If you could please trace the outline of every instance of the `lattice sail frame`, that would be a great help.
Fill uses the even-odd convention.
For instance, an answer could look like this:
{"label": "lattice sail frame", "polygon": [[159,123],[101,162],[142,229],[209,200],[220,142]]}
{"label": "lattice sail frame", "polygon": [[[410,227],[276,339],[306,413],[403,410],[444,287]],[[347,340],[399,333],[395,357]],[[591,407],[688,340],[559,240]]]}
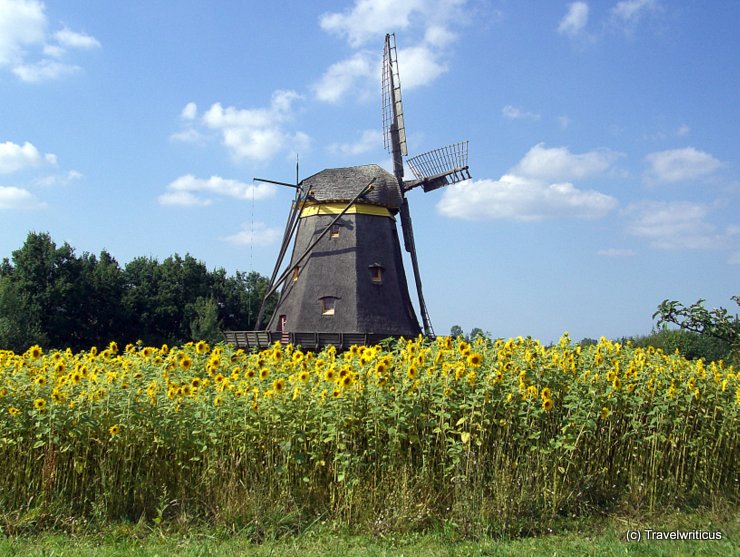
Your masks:
{"label": "lattice sail frame", "polygon": [[416,178],[422,180],[435,177],[446,176],[448,184],[454,183],[471,178],[468,168],[468,141],[462,141],[415,156],[407,159],[407,163]]}
{"label": "lattice sail frame", "polygon": [[397,52],[395,40],[395,34],[390,34],[384,48],[381,82],[382,112],[384,146],[387,151],[392,152],[391,128],[395,120],[398,130],[400,147],[402,156],[408,156],[404,121],[400,80],[397,61]]}

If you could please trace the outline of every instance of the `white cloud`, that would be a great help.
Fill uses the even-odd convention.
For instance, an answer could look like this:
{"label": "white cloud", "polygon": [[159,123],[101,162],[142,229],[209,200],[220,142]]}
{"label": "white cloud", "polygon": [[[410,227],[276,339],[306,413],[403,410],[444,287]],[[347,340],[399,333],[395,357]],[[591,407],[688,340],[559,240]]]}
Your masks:
{"label": "white cloud", "polygon": [[47,23],[43,4],[35,0],[0,0],[0,65],[13,65],[23,58],[24,49],[29,46],[43,43],[45,36],[45,31]]}
{"label": "white cloud", "polygon": [[540,143],[528,151],[517,165],[498,180],[465,181],[446,187],[437,208],[440,213],[449,217],[474,220],[489,219],[504,219],[530,221],[552,218],[601,218],[618,206],[616,198],[594,190],[587,190],[576,187],[570,180],[585,178],[608,172],[620,154],[606,150],[600,150],[579,154],[571,154],[567,148],[547,148]]}
{"label": "white cloud", "polygon": [[400,49],[398,49],[398,62],[399,74],[403,88],[407,90],[417,87],[427,85],[434,81],[448,69],[447,65],[439,61],[439,53],[425,44],[418,46]]}
{"label": "white cloud", "polygon": [[328,13],[321,16],[320,21],[321,28],[328,32],[338,35],[347,39],[350,45],[355,48],[360,47],[370,40],[383,35],[390,30],[403,30],[408,28],[411,23],[411,16],[424,8],[424,0],[356,0],[353,7],[341,13]]}
{"label": "white cloud", "polygon": [[580,190],[570,183],[548,183],[534,179],[508,174],[496,180],[465,181],[446,187],[441,200],[437,206],[438,211],[445,216],[470,220],[503,219],[526,221],[542,220],[548,218],[601,218],[617,206],[617,201],[612,197],[593,190]]}
{"label": "white cloud", "polygon": [[380,69],[380,61],[369,52],[363,51],[355,54],[351,57],[331,65],[313,87],[314,94],[318,100],[332,103],[337,102],[349,93],[360,91],[365,97],[367,93],[363,90],[369,83],[379,79]]}
{"label": "white cloud", "polygon": [[447,65],[443,60],[448,48],[457,38],[457,34],[450,29],[454,25],[461,25],[466,19],[462,9],[467,0],[356,0],[352,7],[340,13],[326,13],[320,19],[320,25],[326,31],[346,39],[350,47],[356,50],[352,55],[331,65],[313,87],[316,98],[326,102],[337,102],[351,94],[363,100],[378,90],[381,60],[379,49],[359,50],[372,42],[379,47],[385,33],[393,31],[404,31],[404,37],[417,37],[415,45],[398,47],[397,54],[401,83],[405,89],[426,85],[432,82],[447,70]]}
{"label": "white cloud", "polygon": [[201,134],[196,130],[192,128],[187,128],[187,129],[171,134],[170,137],[171,140],[186,143],[198,143],[203,139]]}
{"label": "white cloud", "polygon": [[28,209],[45,207],[45,205],[41,202],[31,193],[27,190],[21,188],[9,186],[0,186],[0,210],[5,209],[15,210],[20,209]]}
{"label": "white cloud", "polygon": [[523,119],[532,120],[536,121],[540,119],[540,115],[537,113],[531,112],[512,105],[507,105],[502,109],[502,113],[505,118],[514,120],[519,119]]}
{"label": "white cloud", "polygon": [[54,37],[62,47],[70,48],[85,49],[98,48],[102,46],[99,41],[90,35],[73,31],[66,27],[63,28],[63,29],[54,33]]}
{"label": "white cloud", "polygon": [[7,174],[33,167],[37,167],[45,165],[55,165],[57,161],[55,155],[51,154],[42,155],[33,144],[26,142],[21,146],[7,140],[5,143],[0,144],[0,174]]}
{"label": "white cloud", "polygon": [[578,36],[584,29],[587,24],[589,15],[589,5],[585,2],[578,1],[569,4],[567,13],[561,20],[558,27],[558,32],[572,37]]}
{"label": "white cloud", "polygon": [[551,181],[570,180],[582,179],[602,173],[609,169],[621,155],[613,151],[606,149],[597,150],[575,155],[569,151],[567,147],[547,148],[541,143],[531,148],[511,172],[514,174],[526,177]]}
{"label": "white cloud", "polygon": [[329,151],[335,153],[340,153],[346,155],[359,155],[373,150],[383,146],[383,134],[378,130],[364,130],[358,140],[353,143],[346,143],[342,144],[336,143],[329,146]]}
{"label": "white cloud", "polygon": [[562,115],[557,118],[559,124],[562,129],[567,129],[570,125],[571,120],[570,119],[567,115]]}
{"label": "white cloud", "polygon": [[222,240],[237,246],[247,246],[251,245],[262,246],[266,246],[273,245],[282,238],[283,232],[281,229],[268,227],[262,222],[255,222],[252,224],[243,224],[240,231],[235,234],[222,238]]}
{"label": "white cloud", "polygon": [[197,112],[197,105],[193,102],[188,102],[181,112],[181,118],[185,120],[192,120],[196,118]]}
{"label": "white cloud", "polygon": [[159,203],[163,205],[188,206],[208,206],[214,202],[210,199],[201,198],[188,191],[169,191],[160,195],[158,198]]}
{"label": "white cloud", "polygon": [[158,197],[160,204],[167,205],[196,206],[206,206],[212,204],[214,197],[223,196],[243,200],[261,200],[273,196],[275,192],[275,187],[268,184],[253,185],[244,183],[237,180],[227,179],[217,176],[212,176],[207,179],[201,179],[188,174],[180,177],[168,184],[167,191]]}
{"label": "white cloud", "polygon": [[601,249],[597,251],[597,255],[607,257],[630,257],[636,255],[636,253],[634,250],[626,248],[609,248],[605,249]]}
{"label": "white cloud", "polygon": [[6,67],[20,79],[27,82],[36,82],[59,78],[79,71],[80,67],[74,64],[61,61],[69,49],[88,49],[100,47],[99,41],[90,35],[74,31],[66,27],[52,34],[47,33],[48,23],[43,2],[36,0],[0,0],[0,67]]}
{"label": "white cloud", "polygon": [[52,80],[76,73],[81,72],[81,67],[52,60],[44,59],[32,64],[20,64],[13,67],[12,72],[24,82],[33,83],[37,83],[43,81]]}
{"label": "white cloud", "polygon": [[696,203],[680,201],[662,202],[646,201],[629,205],[624,212],[629,222],[627,228],[629,234],[647,239],[652,247],[660,249],[672,250],[689,249],[714,249],[724,247],[726,236],[717,233],[716,227],[706,221],[710,211],[706,205]]}
{"label": "white cloud", "polygon": [[690,132],[690,127],[686,124],[682,124],[676,131],[676,135],[680,137],[684,137],[688,135]]}
{"label": "white cloud", "polygon": [[299,151],[308,149],[310,138],[303,132],[289,133],[283,129],[284,124],[293,118],[293,103],[303,97],[294,91],[277,91],[273,94],[270,108],[240,109],[233,107],[224,107],[219,103],[215,103],[203,114],[201,121],[204,126],[220,133],[224,144],[235,160],[267,161],[282,151],[287,150]]}
{"label": "white cloud", "polygon": [[657,9],[657,2],[654,0],[621,0],[612,8],[611,13],[612,17],[629,25],[635,24],[644,16],[646,12]]}
{"label": "white cloud", "polygon": [[38,186],[45,187],[64,186],[75,180],[81,179],[84,176],[79,172],[75,170],[70,170],[64,174],[58,175],[60,174],[46,176],[35,181],[34,184]]}
{"label": "white cloud", "polygon": [[720,161],[708,153],[698,150],[693,147],[669,150],[649,154],[645,158],[649,166],[648,175],[650,179],[658,182],[671,183],[692,180],[710,175],[721,166]]}

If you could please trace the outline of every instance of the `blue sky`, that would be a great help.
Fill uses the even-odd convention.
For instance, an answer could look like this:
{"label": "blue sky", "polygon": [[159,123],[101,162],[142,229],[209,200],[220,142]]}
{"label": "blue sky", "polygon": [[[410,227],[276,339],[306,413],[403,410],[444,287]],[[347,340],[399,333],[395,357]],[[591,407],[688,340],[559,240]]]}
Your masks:
{"label": "blue sky", "polygon": [[665,297],[689,303],[705,297],[709,306],[733,307],[729,296],[740,293],[740,172],[739,165],[740,2],[647,0],[557,2],[480,0],[372,0],[305,2],[209,1],[149,2],[0,0],[0,256],[9,257],[31,231],[48,231],[59,245],[67,240],[80,253],[107,250],[123,265],[136,256],[193,255],[211,268],[271,273],[293,190],[253,182],[253,176],[293,182],[298,154],[301,179],[326,168],[375,163],[391,168],[381,135],[380,64],[385,32],[395,32],[410,155],[469,139],[472,180],[429,193],[409,192],[426,301],[436,333],[447,333],[452,324],[486,329],[496,336],[530,335],[549,343],[567,330],[574,339],[649,333],[655,308]]}

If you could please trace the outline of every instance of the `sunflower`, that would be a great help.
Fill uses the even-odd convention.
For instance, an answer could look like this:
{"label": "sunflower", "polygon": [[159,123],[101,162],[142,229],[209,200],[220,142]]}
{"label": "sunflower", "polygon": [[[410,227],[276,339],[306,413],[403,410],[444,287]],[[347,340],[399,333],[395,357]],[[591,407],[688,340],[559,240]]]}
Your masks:
{"label": "sunflower", "polygon": [[554,404],[552,399],[550,398],[544,398],[542,404],[542,408],[547,412],[551,411],[553,408]]}
{"label": "sunflower", "polygon": [[264,381],[265,380],[267,379],[269,375],[269,370],[266,368],[264,367],[260,369],[260,379]]}
{"label": "sunflower", "polygon": [[600,418],[601,420],[605,420],[609,417],[610,413],[610,411],[608,407],[602,407],[600,414]]}
{"label": "sunflower", "polygon": [[541,391],[540,395],[544,399],[542,400],[551,398],[552,394],[552,390],[548,387],[544,387]]}
{"label": "sunflower", "polygon": [[412,380],[416,379],[418,375],[418,370],[415,365],[410,365],[407,371],[407,376]]}
{"label": "sunflower", "polygon": [[40,358],[43,352],[40,346],[36,345],[35,345],[30,348],[29,349],[27,353],[32,359],[36,359]]}
{"label": "sunflower", "polygon": [[39,411],[43,410],[46,406],[47,404],[46,400],[41,398],[37,398],[36,400],[35,398],[33,405],[35,409]]}
{"label": "sunflower", "polygon": [[329,382],[333,382],[335,379],[336,374],[334,370],[330,368],[325,373],[325,380]]}
{"label": "sunflower", "polygon": [[180,359],[180,365],[184,370],[188,370],[192,365],[192,359],[186,355],[183,355]]}
{"label": "sunflower", "polygon": [[196,343],[196,352],[199,354],[203,354],[207,353],[210,349],[209,345],[204,341],[202,340]]}
{"label": "sunflower", "polygon": [[214,406],[221,406],[223,401],[221,395],[216,395],[218,396],[214,397],[213,402]]}
{"label": "sunflower", "polygon": [[35,385],[41,386],[45,385],[47,382],[46,378],[43,376],[37,376],[34,381],[37,384]]}
{"label": "sunflower", "polygon": [[112,437],[118,435],[120,432],[120,427],[118,424],[114,424],[109,428],[109,432]]}
{"label": "sunflower", "polygon": [[19,409],[14,407],[10,407],[9,409],[8,407],[8,413],[12,416],[16,416],[20,414],[20,410]]}
{"label": "sunflower", "polygon": [[306,382],[308,381],[310,376],[308,372],[306,371],[302,371],[298,376],[300,381],[305,383]]}
{"label": "sunflower", "polygon": [[482,363],[483,359],[481,355],[477,353],[472,353],[468,355],[467,360],[468,365],[472,366],[473,367],[479,367]]}
{"label": "sunflower", "polygon": [[275,380],[272,384],[273,390],[278,394],[283,392],[285,385],[285,380],[282,378],[280,378]]}
{"label": "sunflower", "polygon": [[353,380],[353,378],[351,374],[347,374],[341,379],[340,383],[342,387],[348,387],[352,384]]}
{"label": "sunflower", "polygon": [[341,395],[341,391],[338,389],[334,389],[332,393],[333,398],[339,398]]}

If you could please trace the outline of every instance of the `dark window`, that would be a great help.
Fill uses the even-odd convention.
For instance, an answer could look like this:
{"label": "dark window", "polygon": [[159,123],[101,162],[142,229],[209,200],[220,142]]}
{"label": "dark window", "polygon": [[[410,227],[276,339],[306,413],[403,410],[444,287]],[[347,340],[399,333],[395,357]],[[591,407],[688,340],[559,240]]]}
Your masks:
{"label": "dark window", "polygon": [[376,263],[368,267],[370,271],[371,277],[371,281],[375,284],[382,284],[384,268],[380,265]]}
{"label": "dark window", "polygon": [[339,299],[335,297],[324,297],[320,299],[321,305],[321,309],[322,315],[327,316],[331,316],[335,315],[336,301]]}

